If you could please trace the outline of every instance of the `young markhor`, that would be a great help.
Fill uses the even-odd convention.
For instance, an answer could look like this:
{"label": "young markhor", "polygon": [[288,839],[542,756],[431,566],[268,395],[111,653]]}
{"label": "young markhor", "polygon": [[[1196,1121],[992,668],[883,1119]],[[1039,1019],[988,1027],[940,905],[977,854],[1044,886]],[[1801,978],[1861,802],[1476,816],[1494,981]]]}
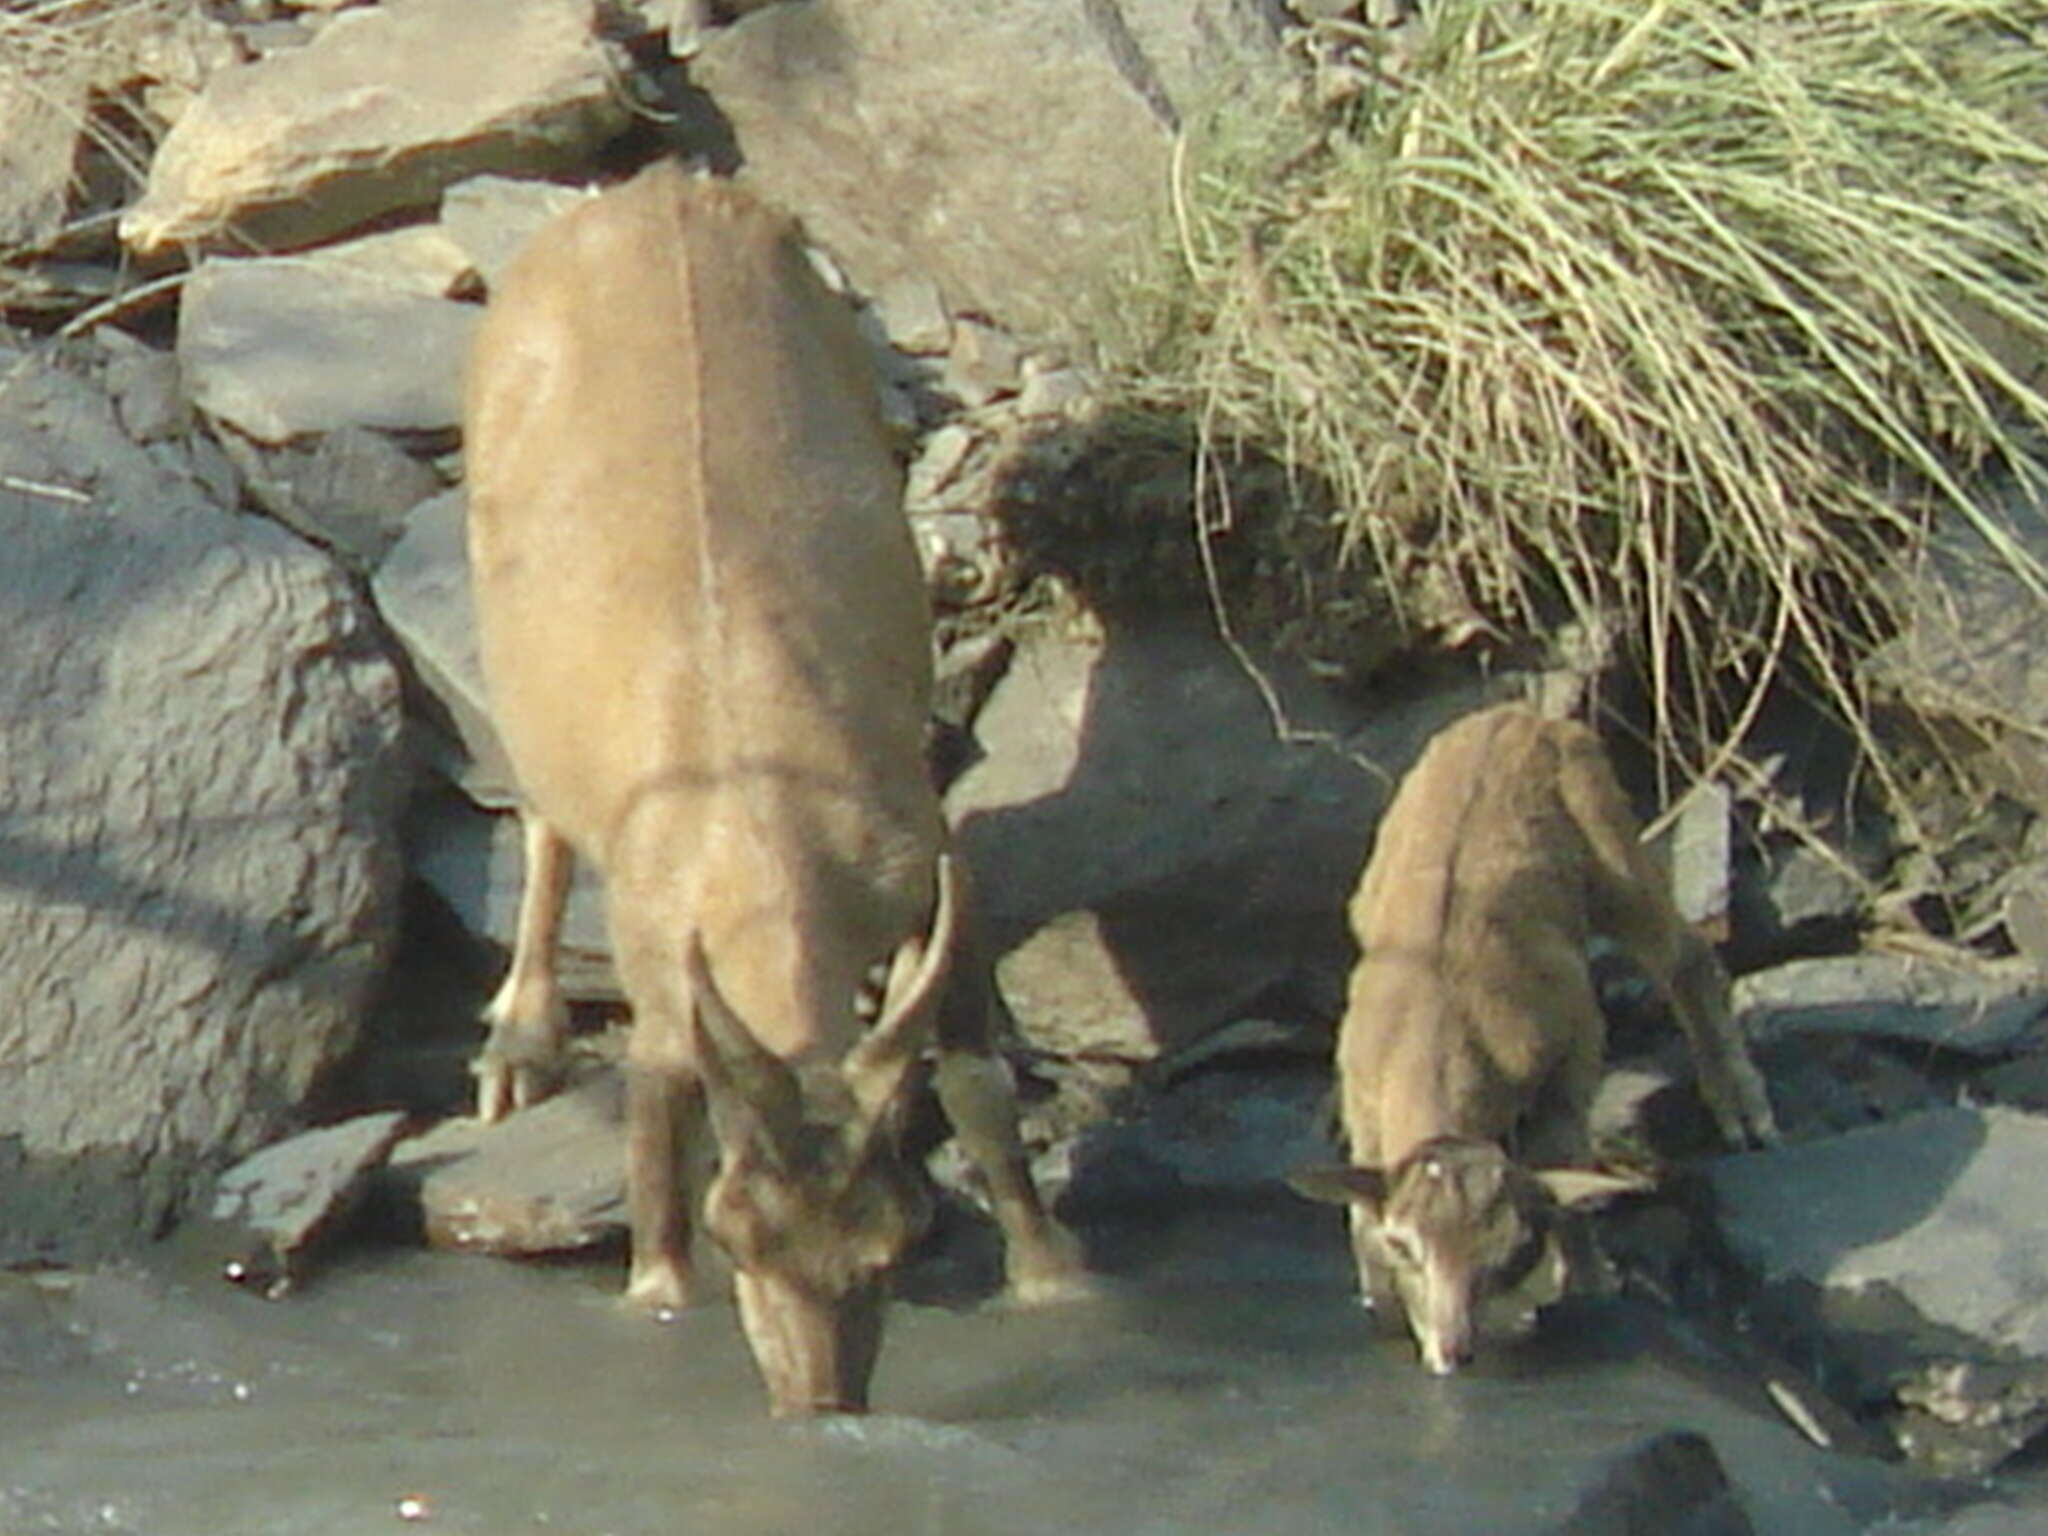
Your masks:
{"label": "young markhor", "polygon": [[1361,1292],[1385,1321],[1403,1313],[1429,1371],[1448,1375],[1472,1355],[1482,1301],[1559,1262],[1553,1225],[1558,1204],[1597,1200],[1639,1184],[1566,1164],[1588,1156],[1586,1113],[1601,1073],[1605,1032],[1587,962],[1588,939],[1603,934],[1637,963],[1666,997],[1693,1050],[1703,1092],[1725,1137],[1735,1145],[1776,1140],[1771,1107],[1728,1014],[1726,977],[1710,946],[1677,914],[1594,732],[1511,705],[1480,711],[1439,733],[1407,776],[1381,822],[1374,852],[1349,910],[1362,955],[1353,975],[1337,1048],[1343,1126],[1354,1166],[1302,1172],[1295,1184],[1311,1197],[1347,1202]]}

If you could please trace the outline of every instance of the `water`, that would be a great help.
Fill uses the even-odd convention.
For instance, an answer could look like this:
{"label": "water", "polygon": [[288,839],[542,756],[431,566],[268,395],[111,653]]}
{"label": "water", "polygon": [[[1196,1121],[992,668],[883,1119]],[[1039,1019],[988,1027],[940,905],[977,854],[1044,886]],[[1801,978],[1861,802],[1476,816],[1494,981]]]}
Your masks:
{"label": "water", "polygon": [[54,1311],[79,1341],[67,1349],[23,1350],[0,1391],[0,1531],[193,1536],[328,1536],[406,1532],[720,1533],[724,1536],[1021,1536],[1025,1533],[1535,1533],[1564,1516],[1604,1458],[1666,1428],[1695,1428],[1714,1441],[1759,1532],[1819,1536],[1862,1530],[1931,1500],[1907,1472],[1813,1449],[1745,1390],[1657,1339],[1638,1314],[1596,1306],[1449,1383],[1425,1378],[1404,1341],[1371,1339],[1350,1296],[1342,1236],[1322,1211],[1291,1206],[1212,1213],[1094,1236],[1107,1276],[1097,1299],[1040,1312],[900,1302],[893,1309],[869,1418],[772,1423],[727,1304],[710,1302],[664,1327],[619,1312],[611,1267],[539,1267],[394,1249],[345,1254],[296,1297],[271,1305],[212,1282],[123,1269],[81,1277]]}

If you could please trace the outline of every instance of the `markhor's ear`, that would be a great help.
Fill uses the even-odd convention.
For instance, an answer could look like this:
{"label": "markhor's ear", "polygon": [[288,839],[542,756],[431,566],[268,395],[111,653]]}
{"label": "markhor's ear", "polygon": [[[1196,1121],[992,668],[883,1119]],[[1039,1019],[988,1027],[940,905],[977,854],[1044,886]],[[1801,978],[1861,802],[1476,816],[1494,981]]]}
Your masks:
{"label": "markhor's ear", "polygon": [[1357,1166],[1333,1165],[1298,1169],[1287,1175],[1290,1186],[1304,1197],[1324,1203],[1345,1204],[1364,1204],[1376,1209],[1385,1202],[1386,1180],[1384,1170]]}
{"label": "markhor's ear", "polygon": [[1638,1176],[1575,1168],[1534,1169],[1533,1176],[1559,1204],[1568,1207],[1592,1206],[1623,1195],[1648,1192],[1655,1187],[1653,1181]]}

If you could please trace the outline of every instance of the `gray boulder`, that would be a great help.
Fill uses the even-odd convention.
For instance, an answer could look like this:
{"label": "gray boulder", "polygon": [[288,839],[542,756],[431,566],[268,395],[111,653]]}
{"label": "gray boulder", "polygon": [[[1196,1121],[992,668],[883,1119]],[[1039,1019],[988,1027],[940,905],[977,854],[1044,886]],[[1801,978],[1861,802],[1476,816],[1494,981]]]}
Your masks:
{"label": "gray boulder", "polygon": [[1826,1351],[1865,1401],[1885,1401],[1897,1442],[1918,1464],[1951,1476],[1981,1476],[2048,1427],[2048,1208],[2039,1171],[2048,1155],[2048,1118],[2007,1110],[1942,1109],[1782,1150],[1724,1159],[1709,1170],[1727,1241],[1777,1297],[1775,1308],[1827,1334]]}
{"label": "gray boulder", "polygon": [[947,809],[971,868],[1002,997],[1027,1040],[1054,1053],[1147,1058],[1185,1046],[1283,981],[1306,987],[1333,1009],[1355,952],[1343,917],[1390,789],[1433,731],[1481,701],[1477,686],[1455,687],[1385,709],[1367,721],[1339,706],[1300,670],[1273,664],[1264,677],[1284,704],[1293,735],[1282,735],[1258,679],[1198,620],[1121,625],[1105,637],[1044,631],[1027,636],[975,722],[983,755],[948,790]]}
{"label": "gray boulder", "polygon": [[443,188],[479,172],[504,171],[543,175],[579,164],[628,121],[615,66],[595,36],[592,0],[390,0],[387,4],[344,11],[325,24],[310,43],[216,74],[158,148],[144,196],[122,217],[120,234],[133,250],[146,253],[177,244],[289,247],[314,243],[396,211],[431,206]]}
{"label": "gray boulder", "polygon": [[156,1226],[189,1195],[195,1176],[279,1134],[318,1080],[348,1051],[391,944],[399,870],[396,817],[403,790],[398,679],[364,604],[332,562],[273,525],[220,511],[168,453],[131,445],[99,386],[42,362],[21,361],[0,394],[0,618],[10,653],[0,680],[0,958],[0,1224],[0,1260],[101,1243]]}
{"label": "gray boulder", "polygon": [[[691,76],[732,124],[749,179],[803,217],[814,235],[846,264],[859,290],[877,295],[920,280],[936,283],[949,313],[978,313],[1027,338],[1066,337],[1086,329],[1077,299],[1138,254],[1164,201],[1174,130],[1216,98],[1270,89],[1278,55],[1277,8],[1258,0],[1017,0],[1001,6],[962,6],[942,0],[814,0],[763,8],[712,36],[691,62]],[[1029,61],[1026,67],[990,67],[1000,60]]]}
{"label": "gray boulder", "polygon": [[2048,1192],[2040,1173],[2048,1164],[2048,1118],[2013,1111],[1949,1108],[1795,1147],[1720,1159],[1710,1170],[1727,1237],[1738,1253],[1768,1280],[1799,1278],[1820,1287],[1852,1292],[1887,1286],[1932,1324],[2036,1357],[2048,1357]]}

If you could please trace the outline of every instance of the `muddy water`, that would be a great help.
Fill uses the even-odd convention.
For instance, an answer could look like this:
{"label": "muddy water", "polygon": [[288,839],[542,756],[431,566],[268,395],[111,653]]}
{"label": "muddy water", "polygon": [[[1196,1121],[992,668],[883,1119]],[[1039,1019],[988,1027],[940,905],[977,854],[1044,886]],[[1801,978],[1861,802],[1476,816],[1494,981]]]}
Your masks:
{"label": "muddy water", "polygon": [[1428,1381],[1401,1342],[1371,1340],[1349,1295],[1341,1241],[1319,1209],[1222,1211],[1096,1241],[1107,1275],[1097,1299],[1039,1313],[901,1301],[893,1310],[871,1417],[797,1426],[769,1423],[728,1307],[710,1303],[663,1328],[618,1313],[609,1268],[536,1268],[395,1249],[344,1255],[294,1299],[270,1305],[213,1283],[131,1270],[86,1275],[52,1310],[68,1330],[39,1357],[19,1341],[0,1387],[0,1532],[134,1533],[138,1536],[333,1536],[396,1531],[513,1532],[992,1536],[1027,1533],[1535,1533],[1564,1516],[1602,1458],[1668,1427],[1704,1431],[1718,1448],[1759,1531],[1819,1536],[1866,1529],[1928,1502],[1927,1491],[1893,1468],[1818,1451],[1625,1308],[1594,1306],[1455,1382]]}

